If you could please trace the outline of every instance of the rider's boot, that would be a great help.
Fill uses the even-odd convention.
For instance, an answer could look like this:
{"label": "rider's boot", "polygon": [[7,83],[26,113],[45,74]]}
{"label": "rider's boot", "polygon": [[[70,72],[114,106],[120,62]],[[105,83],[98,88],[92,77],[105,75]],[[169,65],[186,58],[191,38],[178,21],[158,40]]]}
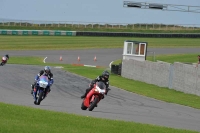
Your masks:
{"label": "rider's boot", "polygon": [[89,92],[92,88],[91,86],[90,88],[86,89],[86,90],[85,94],[81,96],[81,99],[85,98]]}
{"label": "rider's boot", "polygon": [[32,87],[31,94],[33,94],[34,86],[34,84],[32,84],[31,87]]}
{"label": "rider's boot", "polygon": [[81,96],[81,99],[85,98],[87,94],[86,92],[85,94]]}

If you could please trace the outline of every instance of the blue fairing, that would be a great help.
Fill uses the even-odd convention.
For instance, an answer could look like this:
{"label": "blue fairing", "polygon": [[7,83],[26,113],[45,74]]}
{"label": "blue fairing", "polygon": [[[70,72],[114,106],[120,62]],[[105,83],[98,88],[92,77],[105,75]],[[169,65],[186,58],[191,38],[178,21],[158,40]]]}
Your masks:
{"label": "blue fairing", "polygon": [[[37,93],[40,93],[40,91],[43,91],[42,89],[39,89],[40,87],[39,87],[39,81],[44,81],[44,82],[48,82],[48,86],[49,86],[49,81],[47,76],[42,75],[42,76],[38,77],[38,79],[37,78],[36,91],[34,91],[33,96],[36,101],[36,95],[37,95]],[[36,76],[37,77],[37,76]],[[38,92],[39,91],[39,92]]]}

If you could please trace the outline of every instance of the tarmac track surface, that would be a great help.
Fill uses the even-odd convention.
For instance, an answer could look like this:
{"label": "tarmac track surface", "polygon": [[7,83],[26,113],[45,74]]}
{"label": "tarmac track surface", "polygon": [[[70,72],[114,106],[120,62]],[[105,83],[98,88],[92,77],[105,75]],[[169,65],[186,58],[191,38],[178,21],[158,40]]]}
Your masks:
{"label": "tarmac track surface", "polygon": [[[29,86],[34,82],[34,77],[42,67],[41,66],[21,65],[12,65],[8,64],[5,66],[1,66],[0,69],[1,76],[0,77],[0,102],[2,102],[33,107],[38,108],[57,111],[89,116],[118,120],[131,121],[143,123],[152,124],[169,127],[183,129],[193,130],[200,131],[200,110],[192,108],[174,104],[168,103],[153,99],[149,98],[125,91],[115,87],[110,86],[111,90],[108,94],[98,105],[92,112],[87,110],[85,111],[81,110],[81,101],[80,96],[84,93],[90,81],[90,79],[69,73],[57,68],[52,68],[54,76],[55,83],[53,84],[51,94],[50,92],[45,100],[38,106],[33,104],[33,98],[30,92],[31,87]],[[21,55],[27,55],[22,52]],[[30,51],[28,55],[33,56],[31,55]],[[14,55],[14,51],[12,54]]]}

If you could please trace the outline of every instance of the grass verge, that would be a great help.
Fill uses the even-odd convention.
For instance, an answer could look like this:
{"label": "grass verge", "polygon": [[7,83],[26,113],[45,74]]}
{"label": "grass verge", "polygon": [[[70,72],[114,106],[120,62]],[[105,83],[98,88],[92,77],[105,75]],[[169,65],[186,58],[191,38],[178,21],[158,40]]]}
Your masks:
{"label": "grass verge", "polygon": [[1,114],[0,125],[0,133],[28,133],[32,132],[43,133],[81,133],[79,132],[86,133],[103,133],[101,132],[108,133],[133,133],[131,132],[138,133],[196,133],[195,131],[183,130],[169,128],[151,125],[131,122],[127,122],[115,120],[111,120],[82,116],[72,114],[62,113],[44,110],[27,107],[8,104],[0,103],[0,110]]}
{"label": "grass verge", "polygon": [[54,50],[75,49],[81,49],[102,48],[123,48],[124,41],[127,40],[143,41],[148,42],[148,47],[158,47],[156,48],[163,47],[174,47],[172,48],[181,47],[200,47],[200,39],[188,38],[169,38],[171,39],[165,38],[143,38],[123,37],[84,37],[76,36],[72,37],[66,36],[8,36],[0,35],[0,49],[3,50]]}

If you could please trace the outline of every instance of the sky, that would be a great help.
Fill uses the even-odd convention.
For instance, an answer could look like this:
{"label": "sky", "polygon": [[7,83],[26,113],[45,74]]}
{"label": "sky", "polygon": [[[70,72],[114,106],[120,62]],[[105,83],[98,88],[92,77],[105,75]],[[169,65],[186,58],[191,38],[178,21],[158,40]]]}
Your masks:
{"label": "sky", "polygon": [[[23,20],[28,20],[51,21],[68,21],[72,22],[73,21],[86,22],[90,23],[93,22],[116,23],[132,24],[139,23],[146,23],[153,24],[151,23],[174,24],[200,24],[200,13],[173,11],[166,11],[147,9],[127,8],[123,7],[123,2],[126,0],[0,0],[0,20],[4,19]],[[177,5],[196,6],[200,6],[200,0],[140,0],[134,0],[130,2],[146,2],[151,3],[170,4]],[[200,7],[198,11],[200,12]]]}

